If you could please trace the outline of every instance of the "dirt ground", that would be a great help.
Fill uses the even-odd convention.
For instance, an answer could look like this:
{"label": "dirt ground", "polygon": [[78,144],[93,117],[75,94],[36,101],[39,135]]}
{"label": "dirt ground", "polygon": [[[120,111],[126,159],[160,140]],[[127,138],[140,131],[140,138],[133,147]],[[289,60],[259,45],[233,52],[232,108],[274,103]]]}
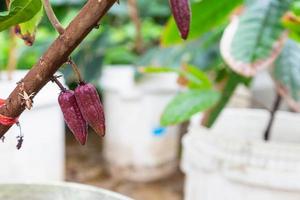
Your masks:
{"label": "dirt ground", "polygon": [[179,170],[173,175],[166,179],[149,183],[138,183],[122,180],[116,180],[109,176],[105,169],[105,164],[102,157],[101,150],[102,148],[101,139],[94,134],[90,134],[87,146],[81,147],[67,132],[67,138],[66,142],[67,146],[66,153],[66,177],[67,181],[77,182],[96,186],[118,192],[131,197],[136,200],[179,200],[183,199],[183,175]]}

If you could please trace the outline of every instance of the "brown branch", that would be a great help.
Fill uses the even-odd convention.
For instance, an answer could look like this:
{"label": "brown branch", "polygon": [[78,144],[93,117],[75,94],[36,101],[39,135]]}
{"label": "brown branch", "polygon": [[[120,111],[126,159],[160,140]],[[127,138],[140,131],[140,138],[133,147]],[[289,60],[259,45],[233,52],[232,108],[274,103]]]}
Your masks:
{"label": "brown branch", "polygon": [[[96,26],[98,22],[116,1],[117,0],[88,0],[84,7],[83,7],[79,13],[66,29],[64,33],[57,38],[39,60],[21,81],[24,83],[24,90],[29,94],[33,93],[37,94],[49,81],[55,72],[59,69],[61,65],[65,63],[68,59],[73,50],[77,47],[92,29]],[[11,117],[17,117],[23,112],[25,108],[22,104],[22,100],[19,95],[19,87],[16,87],[10,95],[6,101],[5,105],[0,108],[0,114]],[[5,134],[10,127],[6,126],[0,125],[0,138]]]}
{"label": "brown branch", "polygon": [[136,31],[135,44],[135,49],[137,53],[142,53],[143,49],[143,41],[141,29],[141,22],[139,17],[137,1],[135,0],[128,0],[129,15],[135,26]]}
{"label": "brown branch", "polygon": [[49,20],[54,28],[56,29],[59,34],[63,34],[65,30],[57,18],[53,10],[49,1],[50,0],[43,0],[44,9],[45,9],[47,15]]}
{"label": "brown branch", "polygon": [[14,32],[14,28],[11,28],[10,31],[10,42],[9,51],[8,62],[6,68],[8,71],[8,79],[11,80],[12,80],[12,74],[15,69],[16,69],[17,65],[17,44],[16,37]]}

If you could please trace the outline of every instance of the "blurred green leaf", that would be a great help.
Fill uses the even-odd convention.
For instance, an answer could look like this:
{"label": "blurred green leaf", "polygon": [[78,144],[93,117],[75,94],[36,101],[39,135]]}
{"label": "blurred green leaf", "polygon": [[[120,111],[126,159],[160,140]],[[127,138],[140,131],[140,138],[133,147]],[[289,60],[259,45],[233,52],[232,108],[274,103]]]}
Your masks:
{"label": "blurred green leaf", "polygon": [[36,28],[41,20],[41,19],[43,15],[43,11],[42,6],[40,10],[40,11],[36,13],[36,15],[31,19],[30,20],[23,23],[19,24],[21,31],[22,34],[27,34],[25,33],[32,35],[36,30]]}
{"label": "blurred green leaf", "polygon": [[216,68],[221,59],[219,52],[219,41],[223,32],[218,29],[217,33],[208,33],[204,35],[201,39],[179,45],[163,48],[165,47],[159,47],[151,49],[138,60],[137,66],[164,66],[178,68],[183,64],[188,64],[196,66],[201,70],[208,70]]}
{"label": "blurred green leaf", "polygon": [[283,42],[282,40],[284,28],[281,24],[281,18],[288,9],[290,4],[290,0],[256,0],[246,8],[245,13],[240,17],[238,22],[234,21],[227,29],[223,37],[224,44],[221,48],[223,58],[230,67],[237,72],[247,76],[254,75],[259,68],[268,67],[270,62],[274,61],[279,52]]}
{"label": "blurred green leaf", "polygon": [[57,5],[66,5],[64,4],[73,5],[80,5],[84,3],[86,1],[82,0],[50,0],[50,2],[51,4],[56,6]]}
{"label": "blurred green leaf", "polygon": [[295,0],[292,2],[292,6],[291,7],[293,8],[291,9],[294,14],[298,16],[300,15],[300,0]]}
{"label": "blurred green leaf", "polygon": [[281,84],[286,88],[287,96],[291,96],[295,101],[299,101],[300,99],[300,45],[294,41],[293,40],[289,40],[285,45],[285,46],[281,54],[275,63],[275,66],[273,72],[274,78]]}
{"label": "blurred green leaf", "polygon": [[[226,20],[231,11],[236,7],[244,1],[242,0],[202,0],[200,1],[196,1],[191,4],[192,15],[189,38],[187,39],[193,39],[198,38],[205,33],[209,31],[213,28],[219,25]],[[171,18],[167,24],[163,33],[161,43],[165,46],[181,43],[182,41],[178,31],[177,27],[173,18]]]}
{"label": "blurred green leaf", "polygon": [[8,11],[0,12],[0,31],[2,31],[10,27],[11,26],[19,24],[27,21],[34,17],[41,9],[42,5],[41,0],[12,0],[10,4],[10,10]]}
{"label": "blurred green leaf", "polygon": [[173,125],[187,120],[193,115],[197,113],[205,110],[213,106],[218,100],[220,96],[217,92],[210,90],[189,90],[187,91],[182,93],[176,96],[168,105],[164,111],[162,116],[161,119],[161,125],[164,126]]}
{"label": "blurred green leaf", "polygon": [[179,70],[176,69],[171,67],[158,67],[149,66],[141,68],[140,72],[141,71],[143,73],[163,73],[174,72],[179,73]]}
{"label": "blurred green leaf", "polygon": [[204,72],[200,71],[197,67],[189,65],[185,65],[185,66],[178,69],[177,68],[167,67],[157,67],[149,66],[141,68],[140,69],[141,72],[146,73],[164,73],[173,72],[178,73],[178,75],[186,80],[187,87],[191,89],[211,89],[212,87],[212,83]]}
{"label": "blurred green leaf", "polygon": [[287,12],[282,19],[282,23],[285,28],[289,30],[289,37],[299,42],[300,42],[300,17],[295,15],[293,12]]}
{"label": "blurred green leaf", "polygon": [[201,71],[196,67],[191,65],[187,65],[185,66],[184,66],[183,70],[180,74],[188,80],[187,87],[191,89],[210,89],[212,88],[212,84],[211,82],[205,73]]}

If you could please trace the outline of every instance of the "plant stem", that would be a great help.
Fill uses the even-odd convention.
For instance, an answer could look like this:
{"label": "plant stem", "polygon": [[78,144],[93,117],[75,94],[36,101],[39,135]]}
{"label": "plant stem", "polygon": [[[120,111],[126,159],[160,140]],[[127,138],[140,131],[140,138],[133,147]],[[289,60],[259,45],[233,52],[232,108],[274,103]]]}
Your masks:
{"label": "plant stem", "polygon": [[74,61],[70,58],[69,59],[67,62],[67,64],[70,64],[71,65],[73,70],[75,73],[77,77],[78,83],[82,83],[83,81],[80,71],[78,67]]}
{"label": "plant stem", "polygon": [[[54,74],[68,59],[72,52],[94,28],[100,20],[107,12],[116,1],[117,0],[88,0],[84,6],[66,29],[65,32],[56,39],[21,81],[24,83],[24,88],[28,94],[34,93],[37,94],[49,81]],[[19,95],[19,86],[16,86],[7,99],[4,105],[0,107],[0,114],[15,118],[21,115],[24,110],[24,106],[22,106],[22,100]],[[0,125],[0,138],[7,132],[10,126]]]}
{"label": "plant stem", "polygon": [[141,28],[141,22],[139,16],[137,2],[136,0],[128,0],[129,15],[135,26],[136,31],[135,44],[135,51],[136,49],[137,53],[141,53],[143,50],[143,42]]}
{"label": "plant stem", "polygon": [[65,30],[60,23],[55,14],[53,10],[49,1],[50,0],[43,0],[43,4],[47,15],[52,25],[60,35],[64,33]]}
{"label": "plant stem", "polygon": [[225,80],[220,83],[219,86],[218,90],[221,91],[222,91],[220,100],[218,101],[216,105],[204,113],[204,116],[202,120],[201,125],[210,128],[216,120],[229,101],[235,90],[240,83],[242,83],[239,76],[233,73],[232,74],[225,78]]}
{"label": "plant stem", "polygon": [[58,76],[53,76],[50,80],[58,85],[58,86],[61,90],[62,91],[66,91],[66,89],[58,79]]}
{"label": "plant stem", "polygon": [[264,139],[265,141],[269,141],[270,137],[270,132],[274,121],[275,115],[277,110],[279,109],[282,98],[281,97],[278,93],[276,96],[276,97],[275,101],[271,110],[271,115],[270,119],[268,123],[268,125],[264,134]]}
{"label": "plant stem", "polygon": [[9,55],[8,60],[7,67],[6,67],[8,71],[7,73],[8,75],[8,79],[11,80],[12,78],[12,72],[16,69],[17,63],[17,44],[16,37],[14,33],[14,28],[11,28],[10,31],[10,40]]}

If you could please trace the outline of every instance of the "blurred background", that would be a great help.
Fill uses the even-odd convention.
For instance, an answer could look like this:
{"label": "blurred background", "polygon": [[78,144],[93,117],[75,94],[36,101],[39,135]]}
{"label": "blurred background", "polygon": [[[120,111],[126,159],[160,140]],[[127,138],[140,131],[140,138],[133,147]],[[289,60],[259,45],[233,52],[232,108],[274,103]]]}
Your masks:
{"label": "blurred background", "polygon": [[[0,144],[0,160],[4,163],[0,167],[0,183],[32,183],[64,181],[87,184],[117,192],[137,200],[176,200],[261,199],[300,199],[300,154],[299,149],[300,135],[297,131],[300,123],[298,100],[300,85],[300,61],[300,47],[296,41],[300,30],[292,26],[290,40],[285,31],[291,27],[282,25],[282,18],[290,9],[291,0],[284,3],[275,0],[219,1],[191,0],[192,19],[189,40],[183,41],[180,37],[167,0],[121,0],[119,4],[114,5],[101,22],[71,55],[86,82],[93,83],[97,88],[104,106],[107,130],[105,138],[99,138],[90,128],[87,145],[82,146],[76,141],[64,122],[57,100],[60,90],[55,84],[50,83],[35,97],[33,109],[24,113],[20,118],[24,139],[23,147],[19,151],[15,148],[20,129],[14,126]],[[58,35],[44,15],[36,31],[34,44],[28,47],[8,30],[0,32],[0,98],[6,98],[19,81],[36,62]],[[51,0],[54,11],[65,28],[87,1],[81,0]],[[57,74],[66,87],[73,89],[77,87],[77,79],[71,67],[65,63]],[[234,39],[227,36],[234,31],[234,22],[243,13],[244,17]],[[0,0],[0,11],[5,10],[5,2]],[[265,62],[270,67],[256,72]],[[243,74],[250,67],[254,74]],[[234,58],[232,62],[226,53],[230,52]],[[226,41],[233,41],[229,50]]]}

